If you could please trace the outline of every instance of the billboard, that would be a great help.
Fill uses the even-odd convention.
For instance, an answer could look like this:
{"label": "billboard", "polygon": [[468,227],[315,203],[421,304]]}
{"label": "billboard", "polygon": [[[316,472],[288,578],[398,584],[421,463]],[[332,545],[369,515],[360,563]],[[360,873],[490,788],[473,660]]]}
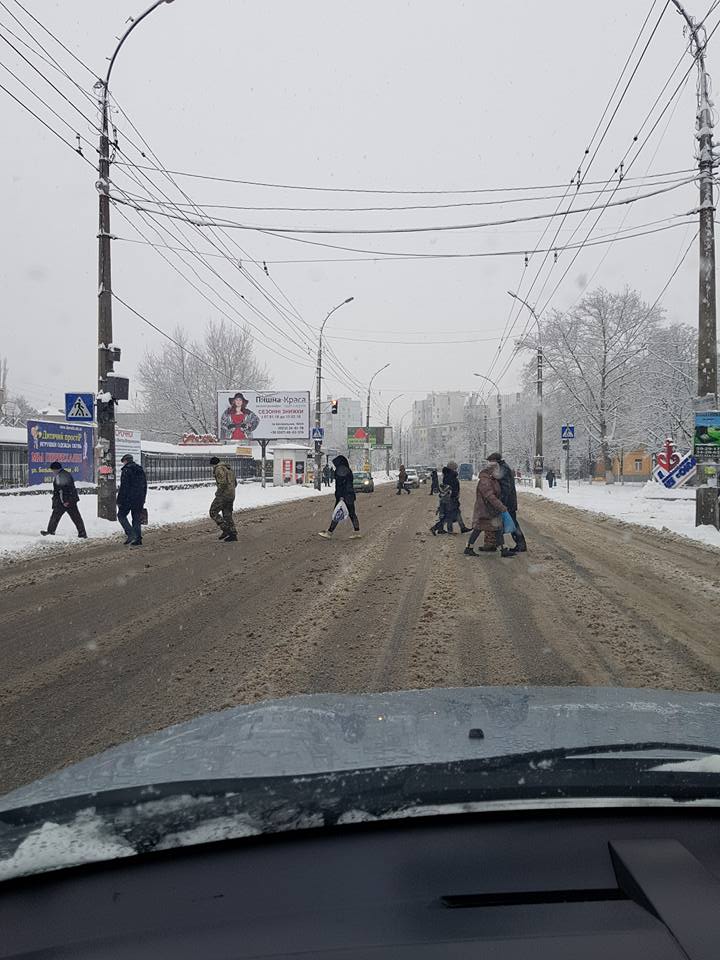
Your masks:
{"label": "billboard", "polygon": [[696,459],[700,462],[720,463],[720,411],[707,411],[695,413],[695,431],[693,441],[693,451]]}
{"label": "billboard", "polygon": [[310,391],[279,391],[225,390],[218,392],[217,412],[219,440],[224,443],[252,440],[275,440],[282,439],[305,440],[310,437]]}
{"label": "billboard", "polygon": [[[388,449],[392,448],[392,428],[385,426],[369,427],[370,449]],[[365,427],[347,427],[347,445],[349,449],[364,449],[367,443],[368,433]]]}
{"label": "billboard", "polygon": [[124,455],[128,454],[132,455],[136,463],[141,464],[141,432],[138,430],[124,429],[116,425],[115,430],[115,448],[116,472],[119,477],[122,466],[121,460]]}
{"label": "billboard", "polygon": [[94,482],[94,426],[34,420],[27,421],[28,446],[28,485],[35,485],[52,482],[53,475],[49,465],[54,461],[59,461],[72,475],[75,481]]}

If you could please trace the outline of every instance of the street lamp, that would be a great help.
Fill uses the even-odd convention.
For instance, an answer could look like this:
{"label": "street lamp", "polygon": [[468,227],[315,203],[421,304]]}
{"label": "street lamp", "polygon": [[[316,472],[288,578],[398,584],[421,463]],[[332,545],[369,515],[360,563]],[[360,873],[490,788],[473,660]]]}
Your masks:
{"label": "street lamp", "polygon": [[115,396],[108,397],[108,379],[114,368],[113,363],[120,358],[120,350],[113,348],[112,315],[110,205],[110,155],[108,98],[110,77],[118,53],[132,31],[159,6],[173,0],[156,0],[147,10],[135,19],[119,40],[110,60],[105,80],[96,82],[95,89],[99,90],[101,117],[101,126],[97,188],[99,195],[98,269],[98,388],[97,411],[99,462],[97,482],[97,516],[107,520],[116,520],[115,429]]}
{"label": "street lamp", "polygon": [[370,379],[368,387],[366,414],[366,442],[365,440],[366,455],[365,470],[371,472],[370,450],[370,436],[369,432],[370,426],[370,404],[372,383],[379,373],[386,369],[391,364],[388,362],[374,373]]}
{"label": "street lamp", "polygon": [[[390,410],[393,403],[406,394],[402,393],[397,395],[388,403],[386,423],[388,428],[390,427]],[[390,477],[390,447],[386,446],[386,475]],[[386,442],[387,444],[387,437]]]}
{"label": "street lamp", "polygon": [[502,432],[502,403],[500,390],[497,384],[487,376],[475,372],[474,375],[488,382],[496,389],[497,393],[498,426],[498,451],[502,456],[502,441],[503,437]]}
{"label": "street lamp", "polygon": [[507,291],[510,296],[521,303],[529,310],[537,325],[538,334],[537,355],[537,399],[536,424],[535,462],[534,466],[535,480],[535,488],[542,489],[543,484],[542,480],[543,468],[543,412],[542,408],[543,398],[543,358],[541,326],[539,318],[535,310],[528,302],[512,291]]}
{"label": "street lamp", "polygon": [[412,408],[403,414],[400,419],[399,424],[399,463],[404,463],[406,458],[403,452],[403,425],[405,418],[412,413]]}
{"label": "street lamp", "polygon": [[[344,305],[353,301],[355,297],[351,296],[337,305],[328,312],[320,327],[316,375],[316,394],[315,427],[319,429],[321,425],[321,394],[323,334],[325,326],[330,316]],[[315,489],[321,490],[322,439],[316,438],[314,442],[315,452],[315,474],[314,483]]]}

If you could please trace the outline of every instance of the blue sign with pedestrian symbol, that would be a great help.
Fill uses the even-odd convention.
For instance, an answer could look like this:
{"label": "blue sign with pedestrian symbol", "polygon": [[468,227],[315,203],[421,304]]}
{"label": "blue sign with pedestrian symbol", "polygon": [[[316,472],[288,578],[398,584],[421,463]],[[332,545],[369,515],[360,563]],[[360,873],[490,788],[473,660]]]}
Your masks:
{"label": "blue sign with pedestrian symbol", "polygon": [[570,424],[564,424],[561,428],[561,439],[568,440],[575,439],[575,426]]}
{"label": "blue sign with pedestrian symbol", "polygon": [[320,427],[312,427],[312,440],[322,440],[324,436],[324,428]]}
{"label": "blue sign with pedestrian symbol", "polygon": [[65,416],[67,421],[73,422],[84,421],[86,422],[94,420],[94,395],[91,393],[81,393],[76,392],[65,394]]}

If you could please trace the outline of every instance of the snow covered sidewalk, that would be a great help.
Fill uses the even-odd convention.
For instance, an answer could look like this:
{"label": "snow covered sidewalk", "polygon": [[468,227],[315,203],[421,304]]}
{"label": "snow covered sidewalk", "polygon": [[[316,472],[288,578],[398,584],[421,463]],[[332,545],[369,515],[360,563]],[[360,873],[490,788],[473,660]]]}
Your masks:
{"label": "snow covered sidewalk", "polygon": [[519,491],[541,496],[554,501],[630,523],[669,532],[720,548],[720,532],[711,527],[695,527],[695,502],[694,489],[682,489],[668,492],[655,483],[641,484],[603,484],[571,481],[569,494],[564,482],[550,490],[545,483],[542,491],[523,486]]}
{"label": "snow covered sidewalk", "polygon": [[[51,509],[51,497],[39,496],[9,496],[0,498],[0,561],[16,554],[38,551],[50,551],[73,544],[80,545],[73,522],[64,516],[54,537],[42,537],[40,531],[46,528]],[[211,485],[199,488],[174,490],[148,490],[149,528],[206,518],[215,489]],[[296,486],[287,488],[269,486],[263,489],[259,483],[238,485],[234,510],[241,511],[332,493],[335,487],[324,487],[320,493],[309,487]],[[87,528],[89,538],[120,537],[122,532],[118,523],[97,518],[97,497],[93,494],[81,496],[79,507]]]}

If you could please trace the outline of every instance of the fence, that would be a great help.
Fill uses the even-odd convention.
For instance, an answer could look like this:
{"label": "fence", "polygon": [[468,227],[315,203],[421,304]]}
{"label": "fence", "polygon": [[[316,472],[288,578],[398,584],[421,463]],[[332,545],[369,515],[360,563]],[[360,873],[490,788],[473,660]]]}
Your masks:
{"label": "fence", "polygon": [[[147,452],[142,454],[142,464],[149,482],[211,481],[213,476],[208,454],[171,454]],[[0,488],[17,487],[25,487],[28,483],[27,447],[19,444],[0,443]],[[261,463],[249,458],[229,455],[218,458],[223,462],[231,466],[238,480],[250,479],[261,476]],[[272,477],[272,461],[269,461],[267,475]]]}
{"label": "fence", "polygon": [[0,487],[26,486],[28,482],[28,460],[27,447],[22,445],[1,443],[0,448]]}

